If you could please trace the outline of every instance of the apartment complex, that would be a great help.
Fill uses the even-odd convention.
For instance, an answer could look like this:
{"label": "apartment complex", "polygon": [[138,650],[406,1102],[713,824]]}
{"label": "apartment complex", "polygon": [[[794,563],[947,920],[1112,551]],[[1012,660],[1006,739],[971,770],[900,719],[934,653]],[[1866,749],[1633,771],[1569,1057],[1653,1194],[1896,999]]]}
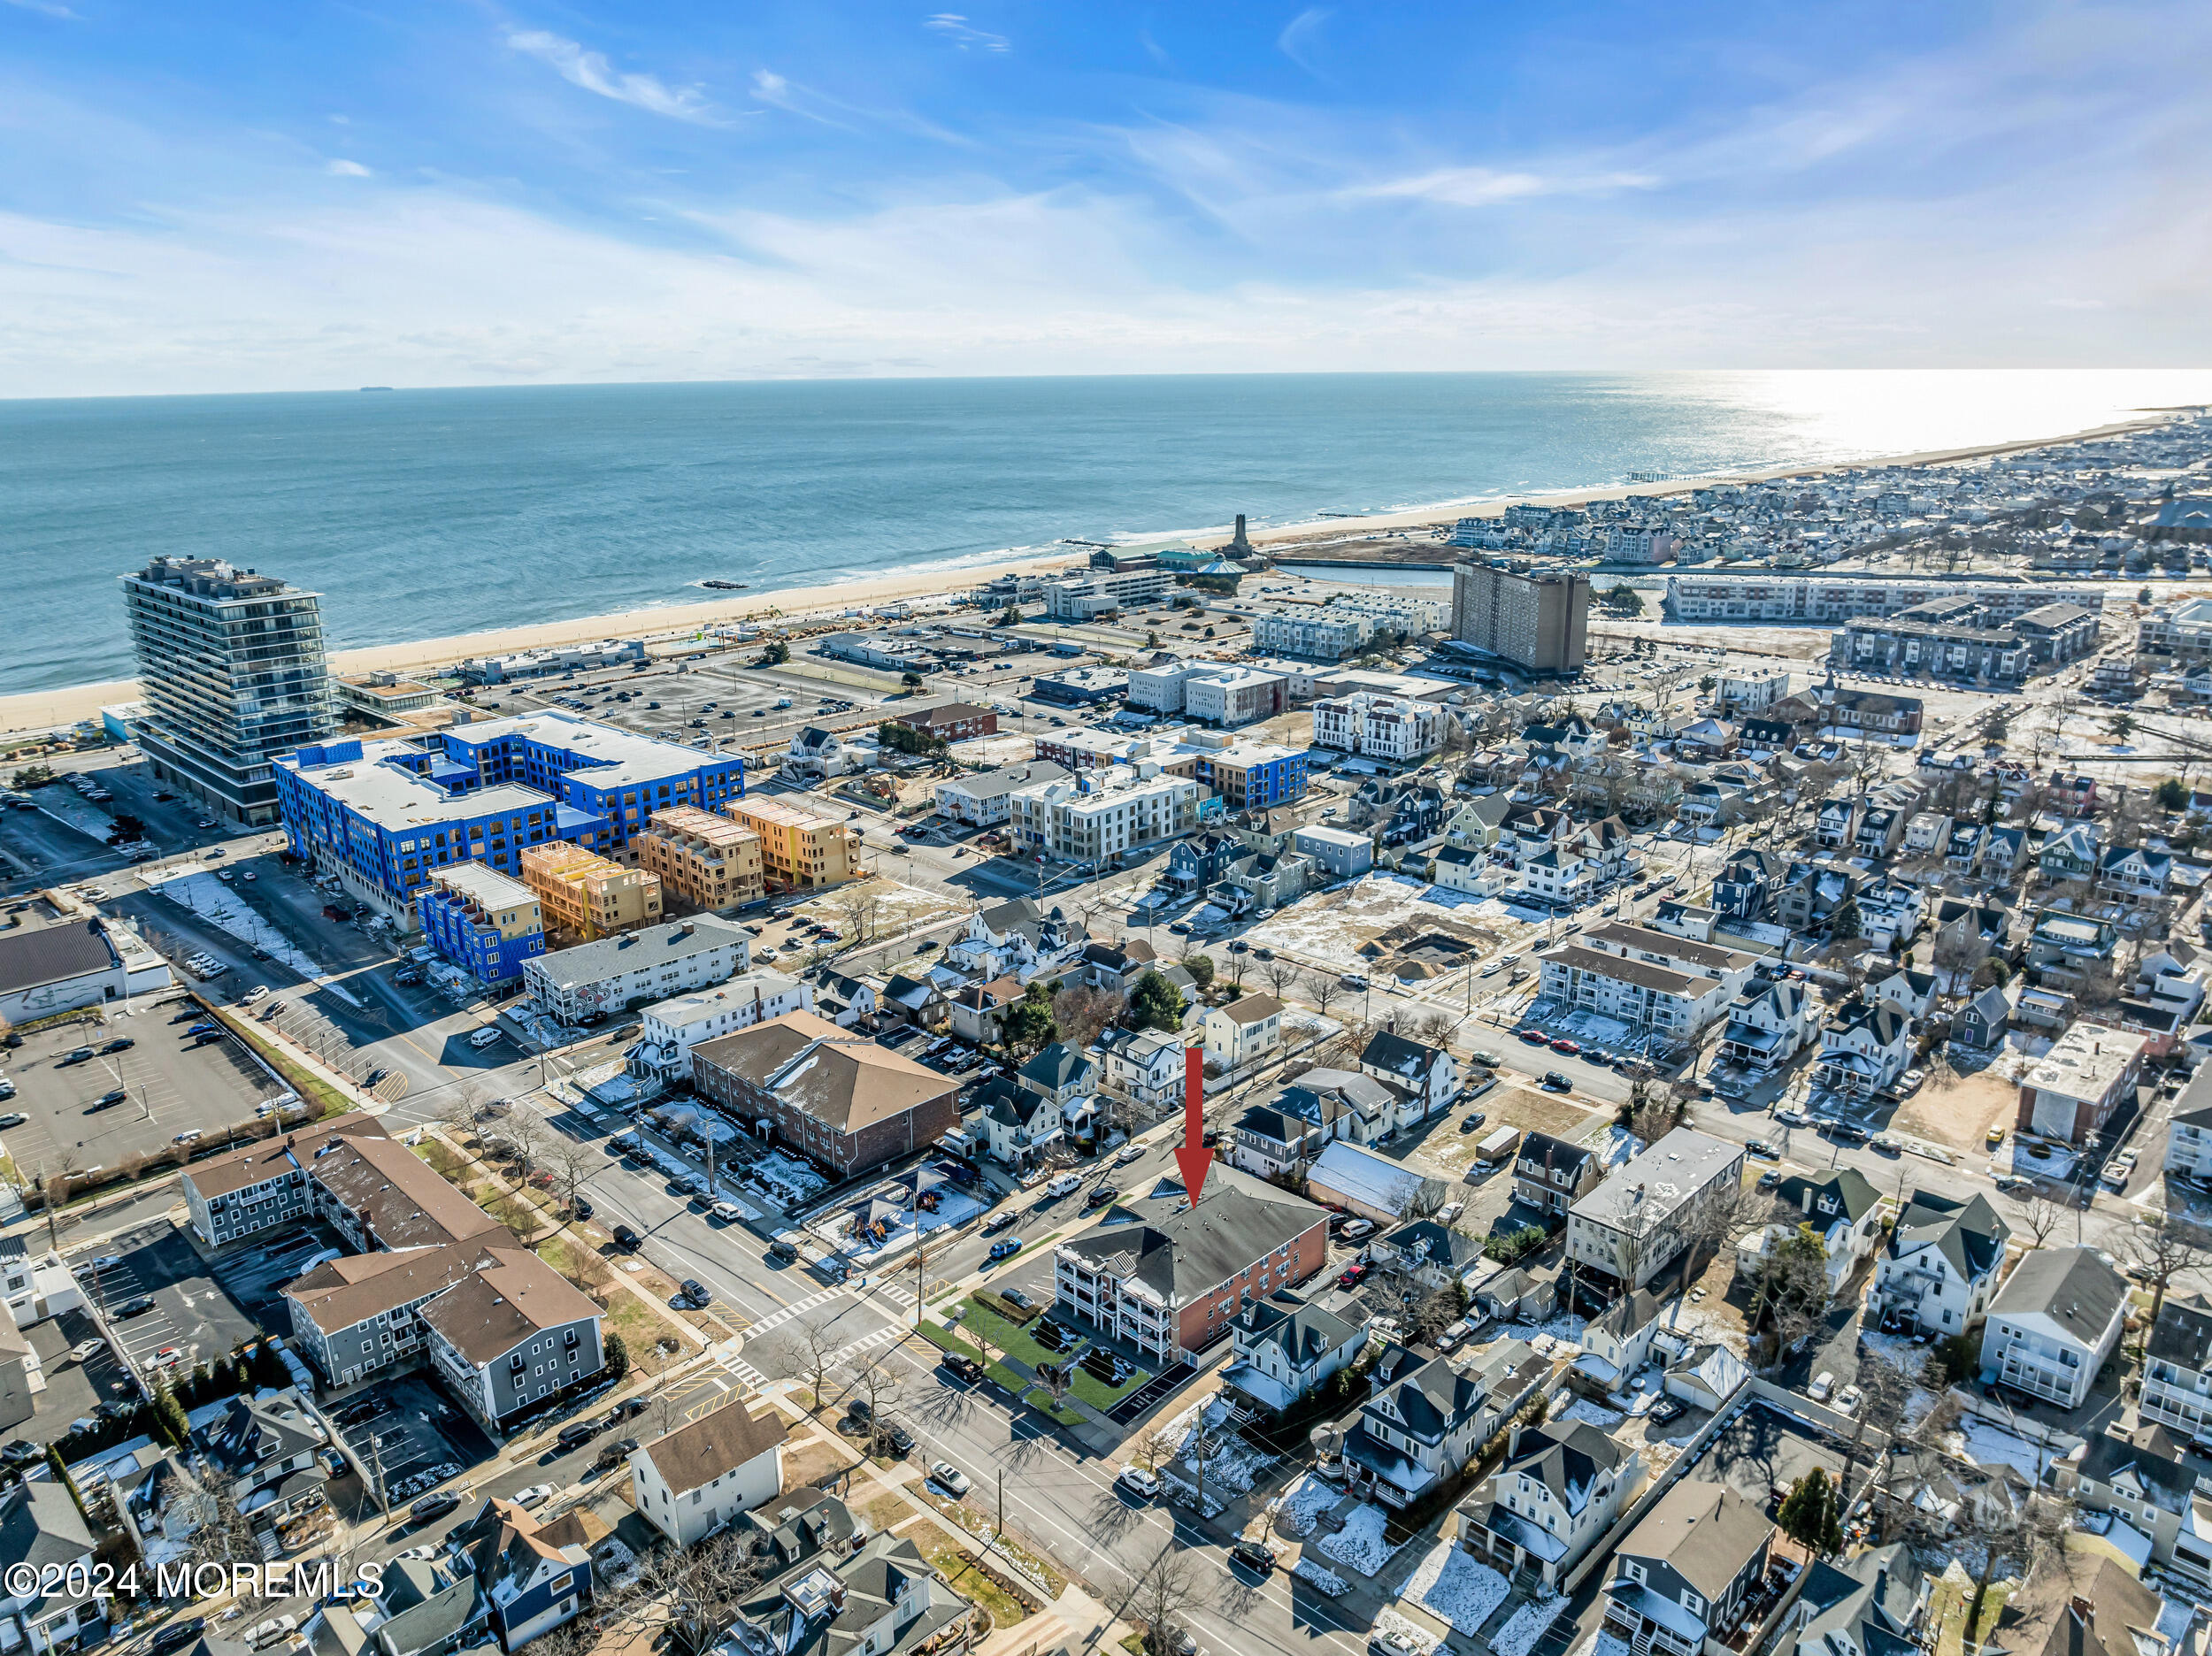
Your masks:
{"label": "apartment complex", "polygon": [[588,941],[656,922],[661,916],[663,901],[659,878],[647,869],[626,867],[576,845],[557,841],[526,848],[521,855],[522,882],[537,895],[546,924],[555,932]]}
{"label": "apartment complex", "polygon": [[1208,672],[1193,675],[1183,682],[1186,711],[1189,717],[1230,728],[1274,716],[1283,710],[1286,699],[1284,681],[1279,676],[1240,666],[1223,666]]}
{"label": "apartment complex", "polygon": [[[1932,601],[1968,600],[1983,608],[1995,625],[2008,624],[2051,602],[2049,586],[2027,582],[1967,582],[1932,579],[1901,579],[1831,574],[1813,576],[1718,574],[1679,574],[1669,577],[1666,606],[1678,621],[1754,621],[1798,624],[1841,623],[1863,617],[1893,616]],[[2102,609],[2102,591],[2095,586],[2067,587],[2066,601],[2095,613]]]}
{"label": "apartment complex", "polygon": [[526,885],[480,864],[465,862],[434,870],[429,886],[418,895],[417,909],[427,942],[444,959],[490,986],[504,985],[519,979],[524,961],[545,952],[545,932],[540,899]]}
{"label": "apartment complex", "polygon": [[460,725],[416,740],[332,740],[299,748],[274,762],[275,789],[290,848],[319,872],[336,874],[355,894],[408,920],[415,897],[437,868],[474,861],[517,876],[525,848],[563,840],[610,856],[621,854],[655,811],[685,805],[711,807],[743,794],[742,761],[735,755],[709,755],[679,744],[635,735],[564,714],[541,714],[527,718]]}
{"label": "apartment complex", "polygon": [[1025,786],[1009,795],[1009,824],[1018,846],[1057,860],[1091,862],[1179,837],[1196,827],[1202,787],[1194,779],[1150,771],[1149,765],[1132,769],[1118,766],[1064,780]]}
{"label": "apartment complex", "polygon": [[1164,602],[1172,589],[1172,578],[1165,570],[1152,568],[1122,571],[1090,571],[1078,576],[1049,583],[1043,589],[1047,615],[1053,619],[1085,621],[1111,610],[1133,609]]}
{"label": "apartment complex", "polygon": [[1340,612],[1334,609],[1298,609],[1284,614],[1260,614],[1251,621],[1254,648],[1310,659],[1337,661],[1357,653],[1372,639],[1376,624],[1373,617],[1355,611]]}
{"label": "apartment complex", "polygon": [[1745,1159],[1743,1147],[1678,1126],[1572,1205],[1569,1212],[1566,1254],[1578,1270],[1626,1291],[1643,1288],[1687,1247],[1686,1223],[1714,1191],[1740,1184]]}
{"label": "apartment complex", "polygon": [[157,556],[120,581],[146,708],[132,729],[157,778],[188,794],[227,821],[253,824],[274,822],[280,812],[272,762],[280,755],[324,738],[334,728],[335,716],[319,615],[319,595],[218,560]]}
{"label": "apartment complex", "polygon": [[1724,985],[1715,978],[1641,960],[1603,953],[1578,944],[1564,945],[1541,955],[1540,995],[1563,1009],[1586,1009],[1678,1040],[1690,1039],[1706,1027],[1727,1005],[1730,996]]}
{"label": "apartment complex", "polygon": [[1391,695],[1356,693],[1315,702],[1311,709],[1313,745],[1397,764],[1410,763],[1440,747],[1446,711],[1433,703]]}
{"label": "apartment complex", "polygon": [[592,1022],[632,1007],[642,1007],[685,991],[718,983],[749,969],[750,934],[744,927],[709,916],[671,922],[549,953],[524,963],[526,990],[540,1010],[570,1025]]}
{"label": "apartment complex", "polygon": [[1521,571],[1486,564],[1463,563],[1454,565],[1452,632],[1456,640],[1536,673],[1567,673],[1579,671],[1586,659],[1587,614],[1592,589],[1586,575],[1571,571]]}
{"label": "apartment complex", "polygon": [[2138,649],[2140,654],[2174,658],[2181,663],[2212,658],[2212,598],[2196,598],[2157,610],[2138,623]]}
{"label": "apartment complex", "polygon": [[764,891],[764,864],[762,835],[728,816],[692,807],[680,807],[654,812],[644,832],[632,842],[640,865],[659,878],[665,898],[672,895],[698,908],[718,908],[759,898]]}
{"label": "apartment complex", "polygon": [[1263,809],[1294,801],[1306,794],[1310,769],[1304,751],[1267,742],[1240,742],[1217,749],[1200,750],[1196,780],[1213,789],[1230,810]]}
{"label": "apartment complex", "polygon": [[724,808],[728,817],[759,836],[764,881],[772,890],[794,890],[838,885],[858,875],[859,834],[840,819],[804,809],[780,798],[740,801]]}
{"label": "apartment complex", "polygon": [[771,970],[748,972],[710,988],[691,991],[648,1006],[641,1010],[639,1040],[626,1056],[626,1067],[633,1073],[687,1079],[691,1074],[691,1050],[699,1045],[796,1011],[814,1011],[814,994],[809,985]]}

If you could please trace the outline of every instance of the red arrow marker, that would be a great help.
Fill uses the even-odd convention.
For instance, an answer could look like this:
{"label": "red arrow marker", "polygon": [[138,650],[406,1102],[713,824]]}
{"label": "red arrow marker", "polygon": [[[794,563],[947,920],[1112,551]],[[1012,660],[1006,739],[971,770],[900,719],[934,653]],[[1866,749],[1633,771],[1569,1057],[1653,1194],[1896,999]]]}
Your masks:
{"label": "red arrow marker", "polygon": [[1203,1144],[1203,1048],[1200,1046],[1186,1047],[1186,1142],[1174,1153],[1190,1201],[1196,1204],[1213,1156]]}

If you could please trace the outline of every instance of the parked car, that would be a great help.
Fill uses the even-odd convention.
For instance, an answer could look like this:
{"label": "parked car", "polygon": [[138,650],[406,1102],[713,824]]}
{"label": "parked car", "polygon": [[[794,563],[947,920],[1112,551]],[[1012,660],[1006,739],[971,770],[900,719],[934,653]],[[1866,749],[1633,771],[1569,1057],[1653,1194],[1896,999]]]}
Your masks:
{"label": "parked car", "polygon": [[148,1646],[149,1656],[167,1656],[167,1652],[180,1650],[195,1642],[205,1629],[205,1617],[193,1616],[165,1626],[154,1634]]}
{"label": "parked car", "polygon": [[1834,1377],[1832,1371],[1822,1370],[1807,1387],[1807,1396],[1814,1402],[1825,1402],[1831,1397],[1834,1383]]}
{"label": "parked car", "polygon": [[1118,1164],[1125,1165],[1141,1158],[1145,1152],[1144,1146],[1133,1141],[1124,1146],[1117,1154],[1116,1160]]}
{"label": "parked car", "polygon": [[611,1236],[616,1244],[623,1249],[634,1251],[641,1246],[643,1238],[636,1232],[626,1224],[618,1224],[612,1228]]}
{"label": "parked car", "polygon": [[1370,1268],[1365,1262],[1356,1262],[1340,1274],[1336,1280],[1336,1285],[1344,1288],[1355,1286],[1369,1273]]}
{"label": "parked car", "polygon": [[639,1440],[634,1438],[626,1438],[604,1445],[594,1463],[603,1468],[613,1466],[626,1460],[627,1457],[639,1447]]}
{"label": "parked car", "polygon": [[1263,1543],[1255,1539],[1240,1538],[1230,1548],[1230,1555],[1233,1561],[1263,1576],[1272,1572],[1276,1563],[1276,1553]]}
{"label": "parked car", "polygon": [[243,1641],[250,1648],[257,1651],[277,1644],[288,1637],[297,1629],[298,1621],[296,1615],[288,1613],[269,1618],[257,1624],[246,1634]]}
{"label": "parked car", "polygon": [[596,1435],[599,1429],[598,1423],[591,1421],[579,1421],[564,1427],[557,1436],[557,1442],[563,1450],[572,1450],[588,1441]]}
{"label": "parked car", "polygon": [[713,1303],[713,1296],[710,1291],[703,1284],[695,1279],[685,1279],[680,1285],[680,1295],[695,1308],[703,1308]]}
{"label": "parked car", "polygon": [[1081,1182],[1079,1177],[1071,1173],[1064,1173],[1053,1177],[1045,1187],[1045,1195],[1049,1198],[1058,1198],[1072,1192],[1079,1187]]}
{"label": "parked car", "polygon": [[[0,1131],[23,1125],[28,1120],[27,1116],[19,1112],[10,1112],[0,1116]],[[5,1093],[0,1093],[0,1097],[12,1096],[12,1088]]]}
{"label": "parked car", "polygon": [[1686,1412],[1686,1406],[1677,1399],[1663,1396],[1654,1403],[1647,1414],[1647,1420],[1652,1423],[1663,1425],[1671,1422]]}
{"label": "parked car", "polygon": [[457,1510],[462,1504],[460,1496],[450,1491],[441,1491],[415,1501],[408,1509],[409,1522],[418,1523],[431,1522]]}
{"label": "parked car", "polygon": [[947,1461],[938,1460],[931,1463],[928,1471],[928,1478],[956,1498],[965,1496],[971,1488],[971,1481],[965,1474]]}
{"label": "parked car", "polygon": [[86,1113],[96,1113],[121,1105],[127,1100],[128,1094],[126,1089],[117,1088],[106,1092],[88,1108]]}
{"label": "parked car", "polygon": [[98,1049],[102,1054],[110,1054],[128,1050],[135,1046],[134,1038],[123,1037],[108,1041]]}
{"label": "parked car", "polygon": [[1561,1092],[1568,1092],[1573,1090],[1573,1082],[1561,1072],[1547,1071],[1542,1078],[1541,1085],[1544,1090]]}
{"label": "parked car", "polygon": [[1010,1237],[999,1238],[992,1243],[988,1252],[988,1260],[995,1261],[1009,1257],[1018,1252],[1024,1245],[1020,1237]]}
{"label": "parked car", "polygon": [[985,1376],[986,1371],[983,1364],[974,1359],[960,1353],[948,1353],[941,1359],[941,1366],[961,1379],[971,1383],[980,1382]]}
{"label": "parked car", "polygon": [[1779,1152],[1771,1145],[1762,1139],[1747,1140],[1745,1147],[1747,1154],[1760,1159],[1779,1161]]}
{"label": "parked car", "polygon": [[1110,1184],[1102,1183],[1094,1186],[1086,1197],[1085,1205],[1087,1208],[1099,1207],[1115,1200],[1119,1195],[1118,1189]]}
{"label": "parked car", "polygon": [[1141,1468],[1132,1466],[1124,1468],[1114,1480],[1115,1486],[1142,1499],[1151,1499],[1158,1494],[1161,1485],[1156,1476]]}

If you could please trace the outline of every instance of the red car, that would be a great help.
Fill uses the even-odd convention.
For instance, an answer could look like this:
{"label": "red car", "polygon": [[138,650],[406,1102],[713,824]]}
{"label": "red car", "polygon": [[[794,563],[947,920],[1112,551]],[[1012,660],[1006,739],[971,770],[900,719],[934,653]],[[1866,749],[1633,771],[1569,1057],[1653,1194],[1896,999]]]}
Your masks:
{"label": "red car", "polygon": [[1365,1263],[1356,1263],[1343,1271],[1336,1280],[1338,1286],[1348,1288],[1356,1285],[1368,1273],[1370,1267]]}
{"label": "red car", "polygon": [[1578,1044],[1571,1039],[1561,1038],[1551,1040],[1548,1044],[1553,1051],[1571,1055],[1579,1054],[1581,1049]]}
{"label": "red car", "polygon": [[1518,1031],[1518,1038],[1527,1044],[1534,1046],[1543,1046],[1548,1044],[1548,1039],[1538,1030],[1530,1029]]}

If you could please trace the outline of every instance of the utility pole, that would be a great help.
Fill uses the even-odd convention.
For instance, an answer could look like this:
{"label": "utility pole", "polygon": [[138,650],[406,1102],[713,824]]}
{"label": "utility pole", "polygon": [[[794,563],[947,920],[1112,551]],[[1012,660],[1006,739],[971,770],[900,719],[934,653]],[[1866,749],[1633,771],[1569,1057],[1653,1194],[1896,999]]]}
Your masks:
{"label": "utility pole", "polygon": [[370,1436],[370,1449],[373,1476],[373,1489],[378,1500],[381,1514],[388,1521],[390,1514],[389,1502],[386,1492],[384,1474],[380,1463],[380,1434],[372,1432]]}

